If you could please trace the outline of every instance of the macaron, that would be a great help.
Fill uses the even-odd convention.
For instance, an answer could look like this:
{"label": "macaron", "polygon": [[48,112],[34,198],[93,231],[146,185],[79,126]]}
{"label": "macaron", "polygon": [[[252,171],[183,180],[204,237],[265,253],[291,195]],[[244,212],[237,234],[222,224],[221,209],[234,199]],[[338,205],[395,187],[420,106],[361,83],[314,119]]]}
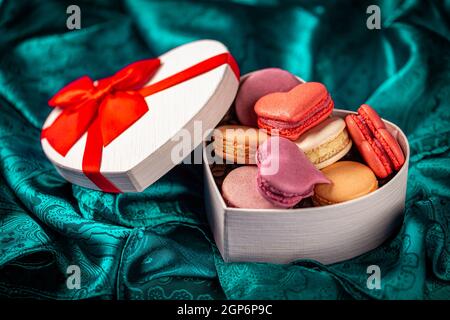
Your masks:
{"label": "macaron", "polygon": [[301,149],[293,142],[285,138],[277,136],[272,136],[265,141],[258,149],[257,155],[258,175],[257,179],[258,189],[263,196],[265,198],[278,207],[289,208],[293,207],[303,199],[313,195],[315,185],[323,183],[329,183],[329,181],[308,159]]}
{"label": "macaron", "polygon": [[347,115],[345,119],[348,130],[355,144],[365,161],[373,171],[378,178],[385,178],[401,168],[405,161],[405,157],[401,148],[397,141],[388,130],[377,112],[368,105],[364,104],[358,110],[357,114]]}
{"label": "macaron", "polygon": [[358,198],[368,194],[374,191],[378,188],[378,182],[372,170],[367,166],[358,162],[348,161],[339,161],[321,170],[324,175],[331,181],[331,184],[321,184],[316,186],[314,192],[313,201],[316,206],[321,206],[334,204],[343,202]]}
{"label": "macaron", "polygon": [[275,92],[285,92],[290,90],[301,83],[299,79],[287,71],[277,68],[268,68],[253,72],[246,77],[241,84],[235,100],[235,105],[236,115],[240,123],[243,125],[255,127],[257,126],[257,116],[254,110],[254,107],[257,100],[263,96]]}
{"label": "macaron", "polygon": [[300,136],[295,142],[299,148],[303,151],[310,161],[315,165],[317,169],[321,169],[338,161],[348,153],[352,146],[352,142],[347,131],[344,119],[333,116],[325,120]]}
{"label": "macaron", "polygon": [[210,165],[210,169],[214,179],[218,187],[221,188],[223,182],[225,178],[228,174],[230,172],[239,166],[238,164],[234,165],[224,164],[218,163],[213,161]]}
{"label": "macaron", "polygon": [[225,125],[215,129],[213,133],[213,143],[215,154],[224,159],[227,163],[248,164],[256,164],[255,157],[258,146],[266,140],[268,136],[264,130],[238,125]]}
{"label": "macaron", "polygon": [[326,119],[331,113],[334,107],[334,103],[327,89],[323,84],[316,82],[306,82],[298,85],[289,91],[284,93],[279,92],[266,95],[259,99],[255,105],[255,111],[258,117],[258,126],[272,134],[275,133],[294,141],[303,133]]}
{"label": "macaron", "polygon": [[241,166],[231,171],[225,178],[222,185],[222,195],[227,205],[231,207],[242,208],[265,209],[275,209],[277,207],[263,197],[257,189],[257,178],[258,170],[256,166]]}

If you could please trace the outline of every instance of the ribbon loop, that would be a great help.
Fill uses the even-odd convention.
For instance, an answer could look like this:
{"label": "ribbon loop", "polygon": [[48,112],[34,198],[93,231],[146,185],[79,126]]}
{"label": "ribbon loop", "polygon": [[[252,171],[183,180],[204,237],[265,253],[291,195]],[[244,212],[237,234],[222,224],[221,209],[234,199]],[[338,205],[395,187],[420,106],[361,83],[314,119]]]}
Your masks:
{"label": "ribbon loop", "polygon": [[[111,77],[104,79],[111,83],[113,90],[118,91],[132,90],[136,90],[141,88],[147,83],[148,83],[160,66],[160,59],[148,59],[135,62],[120,70]],[[100,80],[100,82],[104,80]]]}
{"label": "ribbon loop", "polygon": [[109,144],[140,118],[148,111],[148,107],[143,96],[133,90],[128,92],[119,92],[106,96],[100,105],[98,118],[100,119],[100,129],[102,137],[102,144],[105,148]]}
{"label": "ribbon loop", "polygon": [[[149,59],[132,63],[112,76],[99,80],[96,85],[89,77],[84,76],[72,82],[60,90],[49,101],[49,106],[61,108],[62,112],[50,127],[44,130],[42,136],[46,138],[58,153],[65,156],[71,148],[88,129],[98,115],[100,119],[101,136],[107,139],[100,144],[106,146],[144,114],[149,108],[143,109],[144,98],[140,95],[130,93],[133,89],[140,88],[148,82],[160,65],[160,59]],[[106,111],[98,112],[101,105]],[[119,93],[126,90],[126,94]],[[107,118],[102,120],[103,115]],[[60,133],[64,133],[64,138]]]}
{"label": "ribbon loop", "polygon": [[57,92],[48,102],[49,106],[53,107],[57,107],[63,109],[70,108],[74,110],[88,100],[92,99],[92,93],[95,89],[93,81],[88,76],[84,76],[70,83]]}

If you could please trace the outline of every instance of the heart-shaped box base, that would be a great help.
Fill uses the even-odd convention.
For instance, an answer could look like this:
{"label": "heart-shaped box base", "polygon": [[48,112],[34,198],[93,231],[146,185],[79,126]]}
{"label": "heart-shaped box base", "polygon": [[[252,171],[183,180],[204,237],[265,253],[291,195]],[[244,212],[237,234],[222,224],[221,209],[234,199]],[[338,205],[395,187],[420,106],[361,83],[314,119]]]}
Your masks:
{"label": "heart-shaped box base", "polygon": [[[402,219],[405,202],[410,151],[406,135],[394,124],[384,120],[388,129],[397,139],[404,152],[406,160],[404,165],[391,180],[377,190],[363,197],[342,203],[328,206],[285,210],[265,210],[231,208],[226,205],[217,186],[210,168],[206,145],[203,152],[205,182],[205,202],[208,219],[218,248],[226,262],[255,262],[288,263],[298,259],[312,259],[325,264],[335,263],[352,258],[374,249],[387,239],[399,225]],[[354,112],[335,109],[333,115],[343,117]]]}

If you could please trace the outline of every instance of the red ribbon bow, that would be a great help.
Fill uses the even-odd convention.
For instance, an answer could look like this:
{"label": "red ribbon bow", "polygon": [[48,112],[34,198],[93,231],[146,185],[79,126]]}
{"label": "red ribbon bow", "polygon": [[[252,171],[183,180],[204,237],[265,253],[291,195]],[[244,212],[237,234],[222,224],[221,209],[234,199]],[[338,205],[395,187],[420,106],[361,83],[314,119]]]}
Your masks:
{"label": "red ribbon bow", "polygon": [[62,110],[60,114],[49,127],[43,129],[41,139],[45,138],[58,153],[65,156],[77,141],[87,132],[87,138],[82,165],[83,173],[102,190],[108,192],[119,192],[121,191],[100,173],[101,162],[103,149],[144,115],[148,110],[148,106],[144,98],[145,97],[173,86],[207,72],[223,64],[228,64],[239,80],[239,69],[233,57],[228,53],[223,53],[215,56],[160,81],[145,87],[160,66],[160,59],[151,59],[139,61],[131,64],[110,77],[95,82],[86,75],[62,88],[49,102],[50,107],[57,107]]}
{"label": "red ribbon bow", "polygon": [[95,82],[88,77],[84,76],[74,81],[63,88],[49,100],[49,106],[61,108],[62,112],[50,127],[43,130],[42,134],[57,152],[65,156],[71,148],[92,125],[94,121],[98,121],[102,146],[105,147],[149,110],[143,96],[136,91],[148,82],[160,65],[159,59],[150,59],[133,63],[110,77]]}

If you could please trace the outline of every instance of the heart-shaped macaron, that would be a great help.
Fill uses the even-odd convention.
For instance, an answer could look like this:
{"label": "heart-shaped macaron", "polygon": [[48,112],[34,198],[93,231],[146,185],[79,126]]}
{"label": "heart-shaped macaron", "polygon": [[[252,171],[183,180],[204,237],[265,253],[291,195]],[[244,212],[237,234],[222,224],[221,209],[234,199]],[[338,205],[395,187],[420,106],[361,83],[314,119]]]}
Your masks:
{"label": "heart-shaped macaron", "polygon": [[288,92],[278,92],[269,94],[259,99],[255,105],[255,111],[258,116],[258,126],[271,132],[277,131],[278,134],[291,140],[295,140],[303,133],[316,125],[325,119],[331,114],[334,104],[328,91],[323,84],[316,82],[306,82],[298,85]]}
{"label": "heart-shaped macaron", "polygon": [[240,123],[244,125],[253,127],[257,126],[257,116],[254,110],[255,103],[262,97],[268,94],[276,92],[286,92],[303,82],[287,71],[276,68],[268,68],[253,72],[241,79],[241,83],[235,101],[235,107],[236,115]]}

